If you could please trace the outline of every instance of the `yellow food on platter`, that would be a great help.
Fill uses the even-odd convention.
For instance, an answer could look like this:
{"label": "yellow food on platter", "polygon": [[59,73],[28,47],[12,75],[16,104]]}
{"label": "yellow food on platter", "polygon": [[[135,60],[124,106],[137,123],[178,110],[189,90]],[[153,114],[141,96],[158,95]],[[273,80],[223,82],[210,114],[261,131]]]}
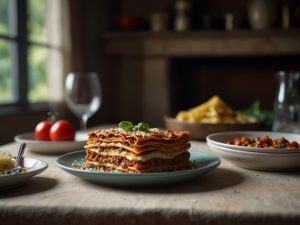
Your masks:
{"label": "yellow food on platter", "polygon": [[15,166],[15,161],[12,156],[11,154],[4,152],[0,152],[0,174],[4,173],[4,171],[12,168]]}
{"label": "yellow food on platter", "polygon": [[193,122],[210,123],[214,124],[221,123],[227,123],[231,124],[238,123],[252,123],[256,122],[256,119],[251,117],[246,116],[239,112],[232,109],[218,96],[214,96],[206,102],[200,105],[190,109],[187,111],[181,111],[177,114],[176,119],[180,121]]}

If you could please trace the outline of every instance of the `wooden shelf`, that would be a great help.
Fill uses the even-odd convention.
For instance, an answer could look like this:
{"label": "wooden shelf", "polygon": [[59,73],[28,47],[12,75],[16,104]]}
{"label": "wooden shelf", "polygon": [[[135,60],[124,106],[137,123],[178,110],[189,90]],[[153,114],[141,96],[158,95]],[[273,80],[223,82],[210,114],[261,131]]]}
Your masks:
{"label": "wooden shelf", "polygon": [[209,31],[187,32],[114,32],[110,32],[104,35],[104,39],[106,43],[107,54],[122,55],[162,56],[169,57],[189,57],[236,56],[257,56],[296,55],[300,55],[300,29],[284,30],[279,30],[270,30],[260,31],[244,30],[225,32],[227,31]]}
{"label": "wooden shelf", "polygon": [[[177,33],[173,32],[158,33],[150,32],[114,32],[108,33],[104,36],[105,46],[109,57],[111,72],[112,76],[119,80],[120,86],[115,89],[119,90],[120,101],[117,110],[121,118],[125,118],[135,121],[147,121],[151,124],[158,127],[163,125],[163,116],[171,114],[171,94],[169,77],[171,76],[172,68],[171,59],[194,58],[199,57],[215,59],[217,57],[253,57],[272,57],[277,56],[290,58],[293,57],[299,58],[300,54],[300,30],[278,30],[258,31],[241,30],[232,32],[216,31]],[[127,91],[133,89],[133,86],[135,91]]]}

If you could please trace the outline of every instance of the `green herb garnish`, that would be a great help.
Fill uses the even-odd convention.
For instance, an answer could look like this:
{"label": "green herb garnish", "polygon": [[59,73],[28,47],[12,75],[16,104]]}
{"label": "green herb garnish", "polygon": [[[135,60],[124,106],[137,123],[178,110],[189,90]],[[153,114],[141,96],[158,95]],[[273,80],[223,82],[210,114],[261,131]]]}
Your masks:
{"label": "green herb garnish", "polygon": [[284,149],[285,147],[285,145],[284,144],[280,144],[277,146],[281,149]]}
{"label": "green herb garnish", "polygon": [[149,126],[150,125],[145,122],[139,122],[141,123],[137,123],[139,124],[135,126],[136,129],[140,131],[143,131],[148,132],[150,128]]}
{"label": "green herb garnish", "polygon": [[134,125],[133,126],[132,122],[128,121],[123,121],[119,123],[119,128],[121,128],[126,131],[129,131],[133,129]]}
{"label": "green herb garnish", "polygon": [[241,111],[244,115],[251,116],[256,118],[260,124],[260,130],[271,130],[272,128],[273,117],[273,113],[272,110],[262,109],[261,110],[260,103],[257,99],[250,107]]}
{"label": "green herb garnish", "polygon": [[129,121],[123,121],[119,123],[119,128],[120,128],[126,131],[138,131],[149,132],[150,127],[148,123],[144,122],[141,122],[136,125],[133,125],[133,123]]}

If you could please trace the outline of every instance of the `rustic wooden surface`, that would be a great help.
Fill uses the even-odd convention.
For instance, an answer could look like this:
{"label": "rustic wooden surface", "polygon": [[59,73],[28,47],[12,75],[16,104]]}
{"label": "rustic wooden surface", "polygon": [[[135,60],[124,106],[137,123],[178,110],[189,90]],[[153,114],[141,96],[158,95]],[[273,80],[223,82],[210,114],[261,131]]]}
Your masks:
{"label": "rustic wooden surface", "polygon": [[[244,225],[251,224],[296,224],[300,224],[300,172],[278,173],[247,170],[235,167],[223,160],[219,168],[190,182],[175,186],[155,188],[151,187],[144,189],[123,189],[97,185],[84,181],[61,170],[55,164],[56,156],[36,154],[26,151],[24,156],[46,160],[49,164],[49,169],[34,177],[18,188],[0,192],[0,218],[1,224],[105,224],[173,224],[238,224]],[[207,152],[211,152],[205,142],[192,142],[192,149]],[[16,143],[1,146],[0,151],[8,151],[15,155],[18,147]]]}

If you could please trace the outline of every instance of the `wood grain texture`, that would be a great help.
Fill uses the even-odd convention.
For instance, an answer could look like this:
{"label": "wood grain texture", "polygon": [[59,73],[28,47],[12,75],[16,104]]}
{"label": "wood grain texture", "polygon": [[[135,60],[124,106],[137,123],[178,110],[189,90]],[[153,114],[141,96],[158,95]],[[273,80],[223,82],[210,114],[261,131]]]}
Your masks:
{"label": "wood grain texture", "polygon": [[241,30],[241,31],[222,32],[218,31],[202,32],[186,32],[182,33],[170,32],[157,33],[151,32],[137,32],[125,33],[119,32],[106,34],[104,38],[106,42],[106,49],[108,54],[127,55],[136,55],[151,56],[155,55],[172,57],[173,56],[183,57],[198,56],[255,56],[266,55],[270,56],[283,55],[294,55],[300,54],[300,30],[290,30],[284,31],[280,30],[256,31]]}

